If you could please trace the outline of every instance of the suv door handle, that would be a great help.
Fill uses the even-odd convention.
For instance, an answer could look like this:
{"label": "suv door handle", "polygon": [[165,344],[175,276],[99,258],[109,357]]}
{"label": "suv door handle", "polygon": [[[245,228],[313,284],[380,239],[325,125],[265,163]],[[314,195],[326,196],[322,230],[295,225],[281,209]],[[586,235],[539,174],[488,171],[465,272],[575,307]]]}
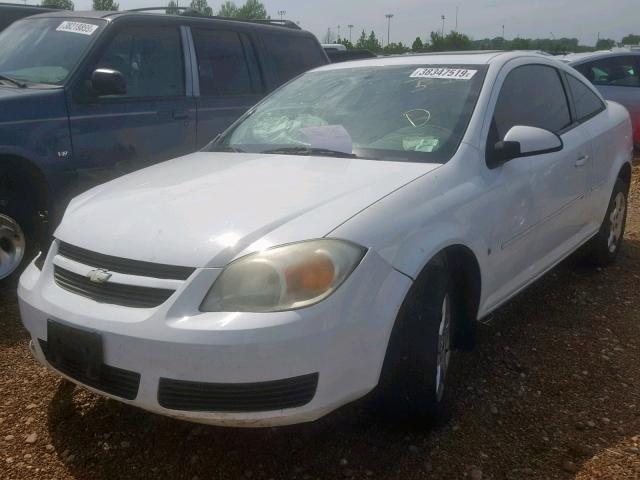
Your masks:
{"label": "suv door handle", "polygon": [[187,110],[174,110],[173,113],[173,119],[178,120],[185,120],[189,119],[189,114]]}
{"label": "suv door handle", "polygon": [[589,158],[589,156],[587,155],[583,155],[579,157],[578,157],[575,162],[575,167],[580,167],[584,166]]}

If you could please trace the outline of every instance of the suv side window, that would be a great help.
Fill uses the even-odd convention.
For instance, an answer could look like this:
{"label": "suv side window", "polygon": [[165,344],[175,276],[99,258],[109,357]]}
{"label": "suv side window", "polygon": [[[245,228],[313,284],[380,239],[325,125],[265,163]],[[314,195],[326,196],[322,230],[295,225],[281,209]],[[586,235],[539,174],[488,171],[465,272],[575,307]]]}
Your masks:
{"label": "suv side window", "polygon": [[595,85],[614,86],[640,87],[640,64],[639,57],[631,56],[617,56],[594,61],[576,67],[585,77]]}
{"label": "suv side window", "polygon": [[173,27],[130,27],[124,29],[115,35],[101,56],[96,68],[108,68],[120,71],[126,80],[127,91],[125,95],[109,97],[139,98],[148,97],[172,97],[185,95],[185,84],[184,65],[179,30]]}
{"label": "suv side window", "polygon": [[504,82],[496,105],[492,125],[491,140],[500,141],[513,126],[530,126],[547,129],[557,134],[572,123],[566,94],[559,73],[555,68],[544,65],[526,65],[516,68],[510,72]]}
{"label": "suv side window", "polygon": [[192,29],[193,37],[198,60],[200,91],[201,95],[238,95],[262,93],[263,89],[255,52],[250,40],[246,35],[231,31],[222,30]]}
{"label": "suv side window", "polygon": [[583,122],[596,115],[605,109],[605,106],[599,97],[586,85],[581,81],[572,75],[567,74],[566,77],[575,105],[577,119],[579,122]]}
{"label": "suv side window", "polygon": [[302,73],[311,69],[327,63],[322,50],[315,40],[309,37],[286,35],[264,34],[263,37],[266,51],[269,53],[275,70],[281,83],[288,81]]}

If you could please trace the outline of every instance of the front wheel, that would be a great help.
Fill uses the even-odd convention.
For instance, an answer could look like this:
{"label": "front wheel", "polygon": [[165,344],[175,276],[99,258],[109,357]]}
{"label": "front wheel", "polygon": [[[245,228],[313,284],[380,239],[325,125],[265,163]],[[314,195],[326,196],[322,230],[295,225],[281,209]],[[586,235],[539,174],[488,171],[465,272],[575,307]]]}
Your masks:
{"label": "front wheel", "polygon": [[37,250],[36,234],[37,216],[29,198],[22,192],[18,183],[7,182],[0,185],[0,287],[13,286],[17,281],[20,274]]}
{"label": "front wheel", "polygon": [[599,231],[588,245],[588,257],[591,262],[597,266],[604,267],[612,264],[615,260],[622,245],[626,225],[628,189],[625,184],[621,179],[617,179],[613,191],[605,217]]}
{"label": "front wheel", "polygon": [[454,330],[453,299],[450,276],[445,259],[440,258],[433,261],[416,281],[407,296],[393,329],[387,351],[381,379],[381,394],[387,402],[392,404],[396,412],[420,417],[427,420],[435,420],[442,412],[444,402],[452,348],[452,334]]}
{"label": "front wheel", "polygon": [[27,243],[26,237],[23,229],[20,225],[17,220],[8,215],[0,213],[0,280],[7,278],[18,271],[23,262],[26,253]]}

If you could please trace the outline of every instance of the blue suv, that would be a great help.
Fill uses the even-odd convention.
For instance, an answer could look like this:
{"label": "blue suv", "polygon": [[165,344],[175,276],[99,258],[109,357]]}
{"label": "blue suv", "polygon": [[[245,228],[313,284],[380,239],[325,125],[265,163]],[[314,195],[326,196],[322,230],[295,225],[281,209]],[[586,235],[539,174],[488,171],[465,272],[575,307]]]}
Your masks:
{"label": "blue suv", "polygon": [[208,143],[266,94],[306,70],[329,62],[316,37],[289,22],[274,24],[132,12],[60,12],[33,16],[14,23],[0,34],[0,280],[15,276],[40,242],[46,241],[70,197],[91,186],[154,163],[196,151]]}

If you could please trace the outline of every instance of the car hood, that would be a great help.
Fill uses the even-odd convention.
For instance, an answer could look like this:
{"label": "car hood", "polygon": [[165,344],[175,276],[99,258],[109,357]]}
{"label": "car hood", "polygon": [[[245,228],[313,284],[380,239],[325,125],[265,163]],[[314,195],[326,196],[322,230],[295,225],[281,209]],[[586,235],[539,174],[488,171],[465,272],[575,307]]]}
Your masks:
{"label": "car hood", "polygon": [[394,162],[354,159],[281,155],[223,153],[207,153],[201,152],[160,164],[137,172],[92,189],[71,202],[56,233],[58,239],[86,249],[113,256],[159,263],[195,267],[222,267],[236,257],[272,246],[325,236],[338,226],[384,196],[439,166],[435,164]]}

